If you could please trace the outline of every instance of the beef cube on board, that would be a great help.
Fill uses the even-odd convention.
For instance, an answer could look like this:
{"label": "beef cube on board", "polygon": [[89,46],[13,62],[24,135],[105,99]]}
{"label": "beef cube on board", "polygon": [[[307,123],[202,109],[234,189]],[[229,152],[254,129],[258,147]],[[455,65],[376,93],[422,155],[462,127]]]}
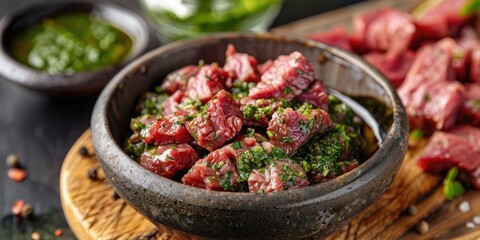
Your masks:
{"label": "beef cube on board", "polygon": [[395,52],[391,53],[385,53],[373,52],[363,55],[364,59],[379,69],[390,81],[394,86],[398,88],[403,82],[407,74],[410,69],[415,58],[415,53],[411,51],[404,51],[406,52],[398,53]]}
{"label": "beef cube on board", "polygon": [[312,34],[307,35],[307,37],[313,40],[320,42],[340,48],[346,50],[351,51],[348,34],[345,28],[338,26],[340,27],[335,27],[325,32],[314,33]]}
{"label": "beef cube on board", "polygon": [[301,93],[314,81],[314,70],[312,64],[299,52],[295,51],[289,55],[282,55],[277,58],[269,69],[261,76],[261,80],[254,88],[250,89],[249,96],[254,99],[269,98],[286,99],[290,100]]}
{"label": "beef cube on board", "polygon": [[200,146],[210,151],[213,151],[221,146],[226,142],[234,137],[238,133],[239,133],[243,125],[243,114],[229,92],[222,90],[215,95],[206,105],[204,110],[198,114],[192,121],[188,123],[187,128],[190,133]]}
{"label": "beef cube on board", "polygon": [[192,147],[185,143],[181,144],[174,144],[159,146],[151,150],[148,150],[141,154],[140,159],[140,164],[144,167],[152,172],[165,177],[171,178],[181,170],[191,167],[199,158],[198,154],[196,152]]}
{"label": "beef cube on board", "polygon": [[463,102],[463,106],[461,107],[462,119],[463,122],[477,126],[480,126],[480,83],[470,83],[472,84],[468,84],[464,85],[466,90],[465,93],[465,101]]}

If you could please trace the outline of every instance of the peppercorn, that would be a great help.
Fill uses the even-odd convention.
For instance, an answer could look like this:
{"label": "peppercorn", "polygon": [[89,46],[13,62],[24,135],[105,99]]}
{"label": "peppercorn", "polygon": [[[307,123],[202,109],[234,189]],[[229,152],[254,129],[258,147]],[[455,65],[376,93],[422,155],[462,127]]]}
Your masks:
{"label": "peppercorn", "polygon": [[114,190],[112,193],[112,198],[115,200],[119,199],[120,197],[116,191]]}
{"label": "peppercorn", "polygon": [[408,208],[408,213],[413,216],[413,215],[417,214],[418,210],[416,206],[414,205],[410,205]]}
{"label": "peppercorn", "polygon": [[40,240],[41,238],[41,234],[39,232],[35,231],[33,233],[32,231],[31,238],[33,240]]}
{"label": "peppercorn", "polygon": [[92,180],[98,180],[98,173],[97,168],[90,168],[89,170],[88,168],[87,174],[88,178]]}
{"label": "peppercorn", "polygon": [[21,214],[22,218],[27,219],[31,218],[33,214],[33,207],[32,205],[27,203],[23,206]]}
{"label": "peppercorn", "polygon": [[63,230],[59,228],[57,228],[56,230],[55,228],[54,235],[56,237],[61,237],[63,234]]}
{"label": "peppercorn", "polygon": [[19,157],[15,154],[12,154],[8,155],[6,159],[7,163],[7,166],[10,168],[14,168],[19,167]]}
{"label": "peppercorn", "polygon": [[429,226],[428,222],[424,221],[419,222],[416,226],[417,230],[420,234],[424,234],[429,231]]}
{"label": "peppercorn", "polygon": [[89,153],[88,149],[84,146],[82,146],[79,150],[79,154],[82,156],[88,156],[89,154]]}

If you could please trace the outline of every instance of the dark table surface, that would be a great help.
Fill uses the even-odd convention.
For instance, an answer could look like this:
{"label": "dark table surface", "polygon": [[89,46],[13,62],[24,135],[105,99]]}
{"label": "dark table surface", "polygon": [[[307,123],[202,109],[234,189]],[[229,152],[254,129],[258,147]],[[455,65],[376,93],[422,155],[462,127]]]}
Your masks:
{"label": "dark table surface", "polygon": [[[62,98],[52,98],[39,93],[23,89],[0,78],[0,220],[0,239],[24,239],[33,230],[37,228],[49,231],[58,227],[64,228],[66,232],[65,239],[73,236],[69,231],[62,214],[59,193],[59,174],[63,160],[69,149],[79,136],[89,127],[91,114],[97,96]],[[361,0],[320,1],[316,0],[285,0],[284,5],[272,27],[276,26],[356,2]],[[12,204],[18,199],[22,199],[33,205],[36,218],[34,222],[29,222],[19,227],[11,215]],[[7,167],[5,159],[11,154],[15,154],[19,156],[21,164],[29,172],[26,180],[20,183],[15,183],[7,177]],[[0,0],[0,17],[24,6],[43,1],[41,0]],[[140,12],[136,0],[116,0],[116,2]]]}

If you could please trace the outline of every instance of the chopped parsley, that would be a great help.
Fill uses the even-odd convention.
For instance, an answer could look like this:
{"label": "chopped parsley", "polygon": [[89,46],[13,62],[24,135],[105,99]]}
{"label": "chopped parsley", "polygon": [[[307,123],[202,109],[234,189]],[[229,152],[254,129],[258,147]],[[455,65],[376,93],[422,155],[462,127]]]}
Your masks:
{"label": "chopped parsley", "polygon": [[220,184],[223,189],[229,191],[235,191],[235,186],[233,186],[231,182],[232,180],[232,172],[230,171],[228,171],[223,177],[220,181]]}
{"label": "chopped parsley", "polygon": [[237,141],[238,142],[234,142],[231,146],[233,147],[231,148],[237,149],[241,149],[242,147],[241,143]]}
{"label": "chopped parsley", "polygon": [[284,92],[285,94],[289,94],[293,93],[293,90],[289,87],[285,87]]}
{"label": "chopped parsley", "polygon": [[162,113],[163,111],[163,105],[164,101],[168,98],[168,95],[165,93],[158,94],[154,93],[150,93],[146,94],[146,97],[143,103],[143,107],[141,111],[140,110],[140,115],[144,115],[146,114],[153,115],[157,115]]}
{"label": "chopped parsley", "polygon": [[295,68],[296,73],[299,75],[304,75],[305,73],[301,70],[297,68]]}

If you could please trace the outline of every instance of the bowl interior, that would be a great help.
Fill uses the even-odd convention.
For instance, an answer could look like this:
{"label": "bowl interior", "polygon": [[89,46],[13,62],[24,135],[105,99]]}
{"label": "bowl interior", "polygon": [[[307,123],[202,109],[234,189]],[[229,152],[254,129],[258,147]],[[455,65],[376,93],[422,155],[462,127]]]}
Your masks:
{"label": "bowl interior", "polygon": [[[402,105],[392,86],[384,76],[367,64],[356,55],[312,41],[269,34],[237,33],[228,33],[170,44],[148,53],[122,69],[106,87],[97,101],[92,117],[91,125],[96,153],[109,179],[119,194],[136,209],[155,223],[188,232],[205,236],[219,236],[225,231],[232,231],[231,237],[239,233],[224,225],[215,225],[216,230],[204,227],[215,220],[204,219],[207,211],[211,217],[226,216],[231,212],[247,219],[255,219],[264,223],[261,227],[252,223],[243,227],[252,231],[252,234],[271,232],[275,229],[277,235],[294,236],[293,225],[279,231],[276,219],[289,218],[292,224],[303,223],[304,229],[298,229],[300,236],[308,236],[315,233],[332,231],[363,209],[385,191],[392,181],[405,154],[408,125]],[[188,186],[154,174],[143,168],[122,151],[123,142],[129,132],[128,128],[135,104],[139,97],[154,86],[158,85],[168,73],[188,64],[197,64],[200,59],[207,63],[216,62],[223,65],[228,44],[233,44],[239,52],[246,52],[256,57],[259,63],[297,50],[305,55],[315,67],[316,77],[323,79],[326,85],[349,95],[374,97],[383,102],[393,110],[393,124],[383,131],[381,146],[371,157],[355,169],[339,177],[322,183],[301,188],[267,194],[214,192]],[[187,218],[195,218],[195,225],[188,224]],[[299,215],[309,211],[315,214]]]}

